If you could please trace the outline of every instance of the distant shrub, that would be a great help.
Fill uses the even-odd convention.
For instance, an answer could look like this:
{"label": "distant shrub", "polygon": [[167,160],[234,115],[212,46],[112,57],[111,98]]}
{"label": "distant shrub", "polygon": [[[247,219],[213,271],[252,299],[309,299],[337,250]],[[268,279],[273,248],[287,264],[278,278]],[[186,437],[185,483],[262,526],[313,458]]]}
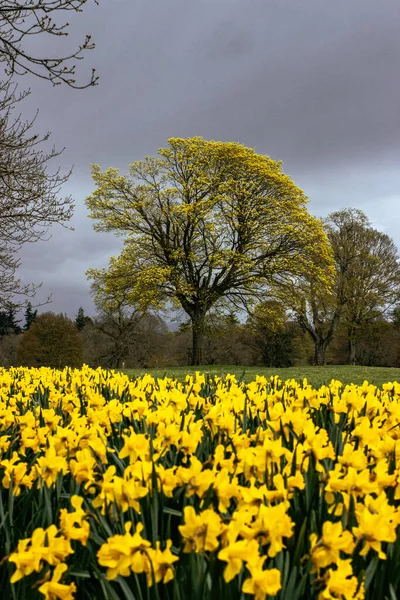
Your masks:
{"label": "distant shrub", "polygon": [[37,317],[23,337],[17,352],[17,361],[20,365],[36,367],[46,366],[56,368],[62,368],[66,366],[77,367],[82,365],[83,361],[83,348],[76,328],[73,322],[65,316],[49,312],[44,313]]}

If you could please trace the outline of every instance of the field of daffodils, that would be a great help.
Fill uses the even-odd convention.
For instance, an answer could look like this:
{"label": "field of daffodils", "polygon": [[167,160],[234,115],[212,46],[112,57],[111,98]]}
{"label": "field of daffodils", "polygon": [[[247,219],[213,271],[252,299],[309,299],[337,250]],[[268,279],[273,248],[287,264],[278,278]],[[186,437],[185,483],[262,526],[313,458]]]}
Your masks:
{"label": "field of daffodils", "polygon": [[132,381],[124,374],[85,367],[81,370],[0,369],[0,595],[1,599],[164,600],[279,600],[338,599],[396,600],[400,595],[400,383],[386,383],[380,389],[368,384],[343,386],[338,380],[314,390],[308,383],[258,377],[248,385],[232,377],[207,379],[199,373],[181,383],[168,378],[155,379],[149,375]]}

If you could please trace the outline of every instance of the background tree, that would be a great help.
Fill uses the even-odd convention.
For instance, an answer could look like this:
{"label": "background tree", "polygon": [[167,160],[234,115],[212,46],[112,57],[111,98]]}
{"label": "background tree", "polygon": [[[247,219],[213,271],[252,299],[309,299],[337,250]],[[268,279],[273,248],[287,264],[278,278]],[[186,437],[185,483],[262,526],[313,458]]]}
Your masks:
{"label": "background tree", "polygon": [[20,341],[21,335],[20,336],[22,330],[19,324],[21,322],[17,319],[16,312],[16,308],[11,304],[6,307],[6,310],[0,310],[0,365],[4,367],[9,367],[17,364],[16,357],[17,348]]}
{"label": "background tree", "polygon": [[353,264],[356,259],[355,251],[360,242],[367,220],[364,214],[360,211],[348,209],[330,214],[324,223],[333,252],[335,264],[335,275],[333,285],[330,290],[322,289],[312,276],[304,278],[302,285],[292,290],[287,294],[288,304],[293,310],[300,325],[304,331],[310,335],[314,344],[314,364],[321,365],[326,364],[326,352],[333,339],[345,306],[348,300],[348,281]]}
{"label": "background tree", "polygon": [[354,258],[346,281],[346,293],[347,299],[343,313],[343,320],[347,330],[349,364],[356,364],[357,333],[359,329],[368,324],[381,319],[388,315],[398,299],[400,288],[400,268],[397,248],[393,240],[387,235],[373,228],[368,223],[363,226],[360,237],[359,244],[353,251]]}
{"label": "background tree", "polygon": [[[249,364],[251,352],[243,340],[244,334],[244,326],[239,320],[233,311],[227,312],[215,310],[211,310],[206,316],[205,320],[203,345],[202,352],[202,360],[204,364],[235,365],[244,365]],[[190,360],[191,352],[187,347],[185,364]],[[191,322],[189,321],[189,328],[191,333]]]}
{"label": "background tree", "polygon": [[90,317],[86,316],[83,307],[79,307],[78,312],[75,318],[75,324],[79,332],[80,331],[87,325],[92,324],[92,320]]}
{"label": "background tree", "polygon": [[9,334],[7,335],[0,335],[0,366],[7,368],[14,366],[18,366],[17,357],[17,350],[23,334]]}
{"label": "background tree", "polygon": [[37,316],[37,309],[33,310],[31,302],[28,301],[26,306],[25,315],[24,313],[25,319],[25,323],[23,327],[24,332],[25,331],[29,330],[29,329],[31,325],[35,320]]}
{"label": "background tree", "polygon": [[73,322],[63,315],[49,312],[40,314],[32,324],[28,331],[24,333],[20,344],[17,351],[17,359],[18,363],[24,366],[40,367],[45,366],[56,368],[62,368],[66,366],[77,367],[81,367],[83,360],[83,354],[82,345],[76,328]]}
{"label": "background tree", "polygon": [[110,367],[115,368],[121,368],[128,357],[133,333],[137,326],[141,315],[136,309],[128,312],[122,306],[118,309],[113,311],[103,312],[101,316],[95,320],[94,327],[108,338],[108,342],[106,352],[107,359]]}
{"label": "background tree", "polygon": [[101,312],[87,325],[80,332],[80,338],[82,342],[84,351],[84,362],[90,366],[96,367],[101,366],[107,368],[141,368],[165,366],[174,364],[173,358],[168,350],[169,342],[167,328],[164,322],[155,315],[136,315],[134,322],[126,315],[119,320],[115,314]]}
{"label": "background tree", "polygon": [[350,365],[355,363],[356,330],[364,324],[380,316],[392,305],[398,294],[400,278],[396,247],[390,238],[372,228],[366,216],[362,211],[354,209],[345,209],[330,214],[324,224],[333,252],[335,263],[335,278],[331,290],[323,289],[311,274],[300,283],[285,290],[285,300],[292,309],[300,325],[312,338],[315,349],[314,362],[319,365],[326,363],[326,352],[333,339],[341,319],[348,332],[349,358]]}
{"label": "background tree", "polygon": [[[117,368],[131,366],[145,366],[151,361],[150,356],[154,354],[158,339],[160,334],[166,332],[167,328],[164,322],[158,316],[143,312],[139,308],[129,306],[125,293],[119,293],[108,295],[104,289],[100,288],[96,280],[91,286],[98,312],[97,316],[93,320],[91,326],[87,326],[82,330],[85,346],[91,355],[90,360],[111,368]],[[94,353],[91,348],[94,342],[97,347]]]}
{"label": "background tree", "polygon": [[98,81],[93,68],[89,83],[80,85],[75,81],[76,62],[82,59],[85,51],[95,48],[90,35],[86,35],[84,41],[75,51],[59,56],[39,56],[33,51],[34,46],[27,41],[34,36],[51,36],[55,42],[56,38],[68,35],[68,22],[59,22],[59,17],[70,12],[80,13],[88,0],[0,0],[0,62],[4,63],[8,74],[22,74],[30,73],[43,79],[47,79],[56,85],[63,83],[72,87],[81,88],[93,85]]}
{"label": "background tree", "polygon": [[396,330],[400,330],[400,306],[397,299],[393,308],[390,314],[391,319],[393,326]]}
{"label": "background tree", "polygon": [[6,310],[0,311],[0,335],[8,335],[17,334],[22,331],[16,316],[16,308],[12,305],[8,305]]}
{"label": "background tree", "polygon": [[234,311],[220,314],[214,311],[209,313],[209,317],[207,321],[205,332],[206,341],[205,346],[205,360],[207,364],[236,365],[244,365],[249,364],[250,358],[250,354],[249,349],[243,341],[244,326],[237,317]]}
{"label": "background tree", "polygon": [[295,361],[295,350],[294,339],[296,335],[299,335],[298,327],[288,321],[285,307],[278,301],[270,300],[259,304],[246,321],[245,336],[245,341],[255,352],[253,355],[253,360],[265,366],[279,368],[292,366]]}
{"label": "background tree", "polygon": [[[356,336],[357,360],[357,364],[365,366],[394,367],[398,368],[400,365],[400,331],[391,320],[384,316],[366,323],[357,329]],[[335,338],[330,348],[329,354],[333,364],[347,364],[349,359],[348,336],[347,328],[344,324],[340,324],[335,335]]]}
{"label": "background tree", "polygon": [[92,177],[98,189],[86,200],[97,231],[112,231],[124,236],[124,248],[118,258],[112,258],[108,269],[88,271],[89,277],[110,294],[123,291],[129,304],[143,309],[149,306],[159,307],[171,302],[185,311],[192,322],[192,364],[198,364],[204,334],[205,318],[209,311],[223,304],[245,307],[265,295],[272,284],[313,273],[322,286],[327,284],[330,272],[331,253],[321,223],[307,212],[305,196],[282,171],[281,164],[237,143],[210,142],[198,137],[187,139],[170,139],[168,147],[159,151],[160,158],[147,158],[130,166],[130,176],[122,176],[113,167],[102,173],[97,165],[92,166]]}

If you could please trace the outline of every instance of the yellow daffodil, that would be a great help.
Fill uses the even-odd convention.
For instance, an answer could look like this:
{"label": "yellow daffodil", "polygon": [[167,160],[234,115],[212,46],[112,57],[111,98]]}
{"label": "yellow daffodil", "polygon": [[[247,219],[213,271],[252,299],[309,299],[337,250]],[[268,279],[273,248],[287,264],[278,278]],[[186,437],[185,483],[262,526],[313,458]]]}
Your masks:
{"label": "yellow daffodil", "polygon": [[40,586],[39,590],[44,596],[46,600],[53,600],[57,599],[62,600],[74,600],[74,595],[76,591],[76,586],[74,582],[68,585],[59,583],[61,578],[68,568],[66,564],[60,564],[56,566],[51,579]]}

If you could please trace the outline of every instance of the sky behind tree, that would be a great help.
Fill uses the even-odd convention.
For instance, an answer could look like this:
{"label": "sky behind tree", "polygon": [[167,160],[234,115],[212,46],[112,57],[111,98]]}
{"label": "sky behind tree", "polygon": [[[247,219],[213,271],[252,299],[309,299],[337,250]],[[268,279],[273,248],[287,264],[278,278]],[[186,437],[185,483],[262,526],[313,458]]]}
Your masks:
{"label": "sky behind tree", "polygon": [[[169,137],[202,136],[207,139],[238,141],[283,162],[285,170],[310,198],[309,211],[320,218],[347,206],[365,211],[375,227],[390,235],[400,247],[400,81],[398,75],[400,63],[400,9],[398,0],[358,0],[330,2],[315,0],[100,0],[99,7],[90,2],[82,15],[72,15],[70,37],[59,41],[69,48],[91,33],[97,46],[78,66],[79,76],[88,78],[94,65],[100,78],[98,87],[78,91],[26,77],[16,79],[21,89],[31,88],[32,93],[24,103],[24,114],[29,117],[38,107],[37,132],[52,131],[51,143],[66,149],[57,162],[66,172],[73,163],[74,171],[63,193],[72,195],[77,203],[71,231],[53,227],[51,240],[24,247],[19,275],[24,282],[44,282],[36,298],[43,301],[51,292],[53,301],[46,309],[74,316],[81,305],[89,315],[95,313],[84,271],[90,267],[107,266],[109,257],[120,252],[121,240],[113,236],[94,232],[83,200],[94,188],[90,175],[89,163],[116,167],[127,173],[129,164],[164,147]],[[45,53],[55,43],[32,40]]]}

